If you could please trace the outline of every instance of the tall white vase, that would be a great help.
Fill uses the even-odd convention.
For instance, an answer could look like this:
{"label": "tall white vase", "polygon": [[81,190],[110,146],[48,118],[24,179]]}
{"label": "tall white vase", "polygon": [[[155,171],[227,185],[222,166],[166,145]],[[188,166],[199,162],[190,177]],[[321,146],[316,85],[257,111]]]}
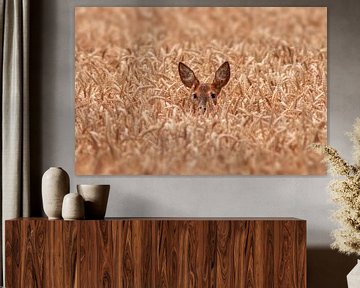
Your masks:
{"label": "tall white vase", "polygon": [[347,278],[348,288],[359,288],[360,286],[360,260],[358,260],[356,265],[355,266],[350,272],[347,276]]}
{"label": "tall white vase", "polygon": [[43,174],[42,181],[42,192],[43,208],[45,212],[49,219],[61,219],[62,207],[63,199],[65,195],[69,193],[69,176],[66,171],[59,167],[51,167]]}

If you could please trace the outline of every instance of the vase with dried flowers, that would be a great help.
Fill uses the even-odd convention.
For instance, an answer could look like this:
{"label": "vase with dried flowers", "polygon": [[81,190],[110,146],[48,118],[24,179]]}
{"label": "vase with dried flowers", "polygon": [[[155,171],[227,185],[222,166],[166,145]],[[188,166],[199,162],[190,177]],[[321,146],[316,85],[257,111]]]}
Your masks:
{"label": "vase with dried flowers", "polygon": [[[330,146],[318,144],[313,144],[314,149],[325,155],[325,160],[328,164],[330,172],[336,177],[331,181],[329,186],[332,200],[338,205],[338,209],[333,213],[333,218],[342,226],[331,233],[335,241],[331,245],[332,248],[346,254],[355,254],[360,257],[360,117],[355,122],[350,138],[353,143],[353,152],[354,164],[350,164],[341,157],[337,150]],[[360,279],[360,261],[349,274],[347,278],[348,282],[348,287],[359,287]]]}

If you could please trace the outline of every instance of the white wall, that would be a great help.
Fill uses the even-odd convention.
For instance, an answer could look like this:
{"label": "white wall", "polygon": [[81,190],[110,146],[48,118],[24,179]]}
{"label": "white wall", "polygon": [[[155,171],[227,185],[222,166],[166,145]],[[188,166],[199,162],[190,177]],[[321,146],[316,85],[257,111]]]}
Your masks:
{"label": "white wall", "polygon": [[[41,175],[49,166],[61,166],[67,170],[71,176],[71,187],[73,191],[78,183],[110,183],[111,187],[107,216],[289,216],[302,218],[308,221],[308,247],[327,246],[330,242],[329,233],[335,225],[328,219],[332,207],[326,189],[329,177],[288,177],[243,177],[154,177],[150,176],[138,177],[76,177],[74,173],[74,100],[74,6],[97,6],[101,5],[116,6],[132,2],[108,1],[84,1],[44,0],[36,3],[32,1],[32,25],[31,80],[32,114],[31,122],[32,132],[33,189],[38,189]],[[329,113],[329,142],[350,160],[351,145],[344,133],[351,130],[354,119],[360,115],[360,39],[358,29],[360,25],[360,4],[356,1],[323,1],[319,0],[297,1],[255,0],[253,1],[222,1],[222,5],[249,6],[257,5],[276,6],[328,6],[329,36],[329,61]],[[133,1],[132,5],[152,6],[150,1]],[[199,6],[208,6],[216,1],[198,1]],[[166,1],[152,1],[153,5],[167,5]],[[179,7],[195,1],[177,2]],[[39,202],[35,195],[33,201]]]}

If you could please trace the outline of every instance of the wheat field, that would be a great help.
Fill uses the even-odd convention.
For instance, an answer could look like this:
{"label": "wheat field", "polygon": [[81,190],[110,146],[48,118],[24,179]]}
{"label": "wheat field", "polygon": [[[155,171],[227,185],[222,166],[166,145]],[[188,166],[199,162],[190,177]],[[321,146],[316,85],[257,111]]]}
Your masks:
{"label": "wheat field", "polygon": [[[75,11],[75,166],[77,175],[293,175],[320,175],[325,173],[325,167],[320,156],[309,148],[310,143],[327,143],[327,8],[116,8],[78,7]],[[219,96],[217,105],[210,105],[205,114],[194,110],[189,89],[182,84],[178,72],[178,64],[180,60],[190,67],[201,82],[211,82],[219,65],[229,60],[231,72],[230,80]]]}

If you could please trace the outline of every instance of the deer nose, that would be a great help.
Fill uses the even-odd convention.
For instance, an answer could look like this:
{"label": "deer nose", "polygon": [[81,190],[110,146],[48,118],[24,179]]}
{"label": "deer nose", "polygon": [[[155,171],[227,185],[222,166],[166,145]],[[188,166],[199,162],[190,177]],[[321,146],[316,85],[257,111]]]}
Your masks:
{"label": "deer nose", "polygon": [[204,114],[206,111],[206,107],[202,106],[200,106],[199,108]]}

